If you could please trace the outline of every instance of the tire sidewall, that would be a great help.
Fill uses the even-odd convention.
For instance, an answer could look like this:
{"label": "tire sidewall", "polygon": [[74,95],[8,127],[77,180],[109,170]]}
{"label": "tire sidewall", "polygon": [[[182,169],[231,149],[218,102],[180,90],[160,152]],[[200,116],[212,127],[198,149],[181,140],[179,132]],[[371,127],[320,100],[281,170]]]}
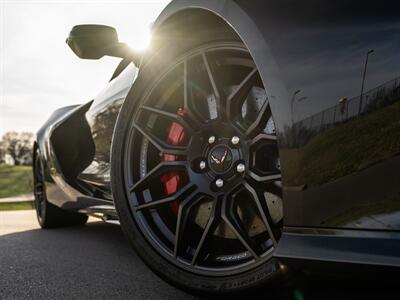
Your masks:
{"label": "tire sidewall", "polygon": [[[38,170],[37,169],[37,160],[39,160],[39,167],[41,168],[42,176],[44,176],[44,170],[40,152],[38,146],[35,150],[33,173],[34,173],[34,189],[35,205],[35,209],[38,222],[41,227],[45,226],[44,225],[44,221],[46,217],[46,211],[47,203],[46,204],[46,205],[41,206],[37,197],[36,191],[37,175]],[[46,189],[44,180],[42,180],[43,189],[42,194],[42,198],[44,198],[40,201],[45,201],[46,203]],[[40,209],[40,214],[39,212]]]}

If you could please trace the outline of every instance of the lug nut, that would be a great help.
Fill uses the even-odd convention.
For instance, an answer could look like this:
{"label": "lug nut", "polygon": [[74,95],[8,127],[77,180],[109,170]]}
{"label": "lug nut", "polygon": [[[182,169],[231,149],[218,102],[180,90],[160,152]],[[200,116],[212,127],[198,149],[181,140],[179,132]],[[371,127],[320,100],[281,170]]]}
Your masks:
{"label": "lug nut", "polygon": [[215,185],[219,188],[222,188],[224,184],[223,180],[222,179],[218,179],[215,181]]}
{"label": "lug nut", "polygon": [[215,136],[211,136],[208,138],[208,142],[209,144],[213,144],[216,140]]}
{"label": "lug nut", "polygon": [[235,145],[239,144],[240,140],[238,136],[233,136],[231,140],[231,142],[234,146]]}
{"label": "lug nut", "polygon": [[204,170],[206,167],[206,162],[204,161],[200,161],[199,166],[200,170]]}
{"label": "lug nut", "polygon": [[242,173],[245,171],[245,165],[243,163],[239,163],[236,168],[237,172]]}

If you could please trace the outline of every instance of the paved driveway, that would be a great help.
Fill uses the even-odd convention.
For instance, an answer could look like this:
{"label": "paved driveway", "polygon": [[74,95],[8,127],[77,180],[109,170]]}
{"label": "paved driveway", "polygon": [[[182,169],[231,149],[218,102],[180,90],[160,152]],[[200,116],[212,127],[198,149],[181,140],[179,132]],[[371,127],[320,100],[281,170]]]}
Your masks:
{"label": "paved driveway", "polygon": [[94,218],[87,226],[45,230],[39,230],[33,211],[0,212],[0,299],[98,299],[195,299],[165,283],[153,274],[137,257],[126,242],[118,226],[96,222]]}
{"label": "paved driveway", "polygon": [[[135,254],[125,240],[118,226],[106,224],[92,219],[86,226],[48,230],[38,229],[33,211],[0,212],[0,299],[156,299],[198,299],[174,288],[161,280],[148,269]],[[342,280],[316,277],[310,278],[300,277],[295,279],[290,286],[261,294],[246,297],[246,300],[255,299],[293,299],[297,300],[320,299],[400,299],[397,287],[386,286],[378,282],[362,282],[346,279]]]}

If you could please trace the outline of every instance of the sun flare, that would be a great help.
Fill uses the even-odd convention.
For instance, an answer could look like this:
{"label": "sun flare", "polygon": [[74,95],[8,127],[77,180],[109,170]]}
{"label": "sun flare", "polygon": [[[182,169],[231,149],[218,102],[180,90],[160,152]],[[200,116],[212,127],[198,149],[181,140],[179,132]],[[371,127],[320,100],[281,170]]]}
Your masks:
{"label": "sun flare", "polygon": [[143,28],[137,31],[133,39],[131,37],[128,41],[128,44],[132,49],[142,51],[148,48],[150,44],[151,40],[151,32],[149,26],[143,26]]}

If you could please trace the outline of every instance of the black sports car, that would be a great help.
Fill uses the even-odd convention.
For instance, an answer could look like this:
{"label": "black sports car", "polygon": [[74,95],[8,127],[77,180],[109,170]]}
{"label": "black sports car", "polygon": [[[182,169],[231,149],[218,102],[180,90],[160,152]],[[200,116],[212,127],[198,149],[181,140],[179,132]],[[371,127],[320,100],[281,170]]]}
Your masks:
{"label": "black sports car", "polygon": [[151,269],[171,284],[200,293],[229,293],[248,290],[265,284],[299,263],[305,269],[331,262],[341,266],[400,267],[400,34],[399,1],[316,1],[178,0],[169,4],[154,23],[152,44],[145,53],[135,53],[119,41],[113,27],[98,25],[78,25],[73,28],[67,40],[68,45],[80,58],[97,59],[107,54],[122,58],[106,88],[93,101],[57,110],[38,132],[34,148],[34,187],[38,220],[43,228],[86,223],[88,214],[119,224],[136,251]]}

